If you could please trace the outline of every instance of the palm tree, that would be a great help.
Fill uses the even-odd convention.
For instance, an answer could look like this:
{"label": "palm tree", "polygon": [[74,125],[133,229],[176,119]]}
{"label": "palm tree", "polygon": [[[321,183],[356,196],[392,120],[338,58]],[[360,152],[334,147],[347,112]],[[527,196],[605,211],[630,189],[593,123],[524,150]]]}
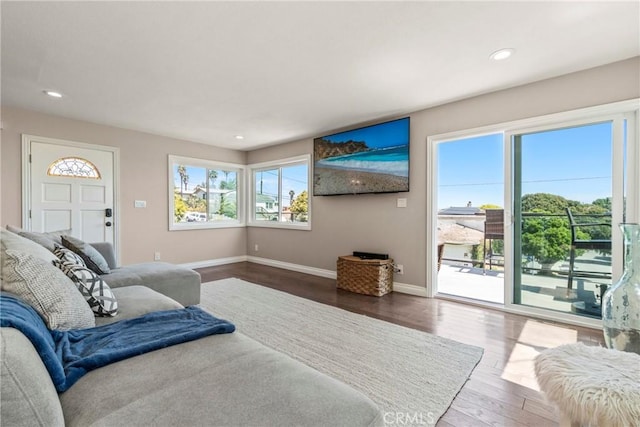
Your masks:
{"label": "palm tree", "polygon": [[186,192],[188,189],[188,185],[189,177],[188,173],[187,175],[185,170],[185,174],[181,176],[182,180],[183,184],[184,182],[184,188]]}
{"label": "palm tree", "polygon": [[[293,204],[293,200],[295,193],[294,189],[289,191],[290,199],[290,209]],[[290,221],[293,222],[294,220],[294,213],[292,210],[290,216]]]}
{"label": "palm tree", "polygon": [[184,185],[186,190],[186,184],[188,181],[188,177],[186,169],[187,168],[183,165],[179,165],[177,169],[178,172],[180,176],[180,189],[181,197],[183,197],[183,183]]}
{"label": "palm tree", "polygon": [[210,182],[211,182],[216,180],[218,176],[218,172],[215,170],[210,170],[208,171],[208,175]]}

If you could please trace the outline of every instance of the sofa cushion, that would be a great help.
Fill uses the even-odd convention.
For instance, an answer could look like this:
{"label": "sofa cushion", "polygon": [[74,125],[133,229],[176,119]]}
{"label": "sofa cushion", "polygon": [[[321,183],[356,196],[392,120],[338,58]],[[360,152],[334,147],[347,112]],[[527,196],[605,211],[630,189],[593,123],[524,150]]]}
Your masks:
{"label": "sofa cushion", "polygon": [[99,316],[115,316],[118,311],[118,303],[116,298],[107,284],[103,279],[94,272],[85,266],[77,264],[72,261],[54,260],[54,266],[58,267],[61,271],[75,283],[78,289],[94,313]]}
{"label": "sofa cushion", "polygon": [[153,262],[130,265],[111,270],[111,274],[101,275],[107,282],[112,289],[121,287],[134,285],[145,286],[172,298],[185,306],[197,304],[200,302],[200,275],[193,270],[163,262]]}
{"label": "sofa cushion", "polygon": [[3,265],[3,272],[2,289],[18,296],[35,309],[45,321],[49,329],[58,329],[62,330],[88,328],[95,326],[95,322],[93,313],[84,299],[70,279],[51,263],[26,253],[15,250],[7,250],[2,253],[6,261]]}
{"label": "sofa cushion", "polygon": [[66,235],[61,237],[63,246],[71,250],[80,256],[85,262],[86,266],[98,274],[108,274],[110,271],[109,265],[102,255],[91,245],[79,239]]}
{"label": "sofa cushion", "polygon": [[64,419],[57,392],[43,363],[29,339],[17,330],[12,328],[0,328],[0,364],[0,394],[2,398],[2,409],[0,413],[0,425],[7,426],[64,426]]}
{"label": "sofa cushion", "polygon": [[99,317],[95,319],[96,326],[100,326],[118,321],[141,316],[148,313],[183,308],[181,304],[174,300],[149,288],[142,286],[128,286],[124,287],[111,289],[118,302],[118,314],[113,317]]}
{"label": "sofa cushion", "polygon": [[130,425],[174,426],[179,425],[270,426],[361,426],[382,425],[382,416],[376,405],[366,396],[344,384],[247,337],[236,333],[212,336],[170,347],[118,362],[88,373],[60,397],[67,426],[118,425],[124,420]]}

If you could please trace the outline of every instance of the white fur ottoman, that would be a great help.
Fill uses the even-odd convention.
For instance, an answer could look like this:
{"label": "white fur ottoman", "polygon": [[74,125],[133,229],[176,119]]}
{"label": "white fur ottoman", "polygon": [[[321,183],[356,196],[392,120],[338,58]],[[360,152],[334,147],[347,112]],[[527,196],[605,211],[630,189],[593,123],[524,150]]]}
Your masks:
{"label": "white fur ottoman", "polygon": [[576,343],[545,350],[535,358],[535,371],[538,384],[549,400],[558,406],[562,415],[561,426],[576,426],[581,425],[590,426],[625,427],[640,427],[640,355]]}

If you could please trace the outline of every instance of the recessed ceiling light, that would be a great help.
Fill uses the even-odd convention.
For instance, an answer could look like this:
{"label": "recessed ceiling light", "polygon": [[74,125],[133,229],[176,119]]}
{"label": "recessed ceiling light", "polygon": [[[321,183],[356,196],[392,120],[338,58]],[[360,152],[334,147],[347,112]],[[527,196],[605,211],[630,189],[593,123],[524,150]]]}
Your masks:
{"label": "recessed ceiling light", "polygon": [[62,94],[58,92],[49,90],[45,90],[44,93],[49,96],[52,97],[57,98],[61,98],[62,96]]}
{"label": "recessed ceiling light", "polygon": [[235,135],[235,139],[241,140],[244,139],[244,136],[240,135]]}
{"label": "recessed ceiling light", "polygon": [[515,53],[515,49],[511,48],[505,48],[494,52],[490,55],[490,59],[498,61],[506,59],[513,55]]}

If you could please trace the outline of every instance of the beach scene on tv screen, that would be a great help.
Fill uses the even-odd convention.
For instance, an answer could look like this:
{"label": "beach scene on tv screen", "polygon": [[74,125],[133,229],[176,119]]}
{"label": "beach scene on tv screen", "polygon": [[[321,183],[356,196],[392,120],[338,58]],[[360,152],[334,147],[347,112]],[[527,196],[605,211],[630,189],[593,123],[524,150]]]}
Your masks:
{"label": "beach scene on tv screen", "polygon": [[409,190],[409,117],[314,139],[314,195],[329,195],[386,192],[401,192]]}

